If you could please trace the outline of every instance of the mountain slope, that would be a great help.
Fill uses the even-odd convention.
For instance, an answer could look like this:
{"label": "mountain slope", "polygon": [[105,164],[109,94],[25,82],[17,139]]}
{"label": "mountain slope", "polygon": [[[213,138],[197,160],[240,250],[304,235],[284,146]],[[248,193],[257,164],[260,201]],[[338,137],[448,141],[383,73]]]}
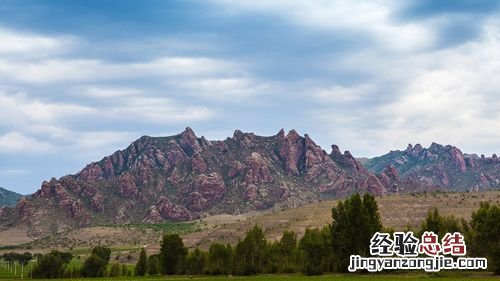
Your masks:
{"label": "mountain slope", "polygon": [[134,223],[154,223],[164,221],[183,221],[196,219],[211,214],[237,214],[272,208],[276,206],[289,208],[326,198],[341,197],[358,191],[385,194],[386,190],[377,177],[369,172],[347,151],[342,154],[336,146],[332,146],[332,151],[329,155],[307,135],[301,136],[292,129],[287,135],[282,129],[277,135],[267,137],[257,136],[252,133],[244,133],[237,130],[232,137],[222,141],[207,141],[204,137],[199,138],[188,128],[180,134],[168,137],[141,137],[124,150],[118,151],[98,162],[92,163],[76,174],[44,182],[41,187],[33,196],[21,199],[14,208],[0,208],[0,230],[20,226],[27,226],[30,237],[38,237],[74,228],[92,225]]}
{"label": "mountain slope", "polygon": [[18,199],[22,197],[22,195],[12,191],[8,190],[4,188],[0,187],[0,207],[9,206],[14,206],[18,200]]}
{"label": "mountain slope", "polygon": [[461,150],[456,147],[449,145],[444,146],[433,142],[429,148],[424,148],[419,144],[413,146],[410,144],[405,151],[392,151],[385,155],[364,161],[365,167],[370,171],[378,174],[381,181],[387,185],[394,184],[408,187],[410,185],[458,191],[471,190],[475,191],[500,188],[500,161],[495,153],[491,157],[463,154]]}

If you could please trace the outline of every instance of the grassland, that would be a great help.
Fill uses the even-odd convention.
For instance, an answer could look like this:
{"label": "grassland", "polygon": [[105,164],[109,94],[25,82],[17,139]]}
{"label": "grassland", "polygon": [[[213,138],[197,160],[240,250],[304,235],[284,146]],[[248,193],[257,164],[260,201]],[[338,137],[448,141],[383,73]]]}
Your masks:
{"label": "grassland", "polygon": [[[108,277],[99,278],[49,279],[53,280],[67,281],[72,280],[92,280],[96,281],[115,280],[174,280],[178,281],[189,280],[204,280],[211,281],[226,280],[251,281],[283,280],[290,281],[312,281],[335,280],[342,281],[346,280],[353,281],[380,280],[395,281],[404,280],[406,281],[429,280],[450,281],[455,280],[460,281],[491,280],[500,280],[500,277],[495,277],[488,273],[469,272],[465,273],[460,272],[458,273],[449,273],[431,274],[421,273],[399,274],[327,274],[319,276],[285,275],[270,275],[248,276],[159,276],[131,277],[116,277],[112,278]],[[21,280],[20,275],[15,275],[0,267],[0,280]],[[24,275],[25,279],[29,279],[29,269],[27,268]],[[44,279],[35,279],[39,281]]]}

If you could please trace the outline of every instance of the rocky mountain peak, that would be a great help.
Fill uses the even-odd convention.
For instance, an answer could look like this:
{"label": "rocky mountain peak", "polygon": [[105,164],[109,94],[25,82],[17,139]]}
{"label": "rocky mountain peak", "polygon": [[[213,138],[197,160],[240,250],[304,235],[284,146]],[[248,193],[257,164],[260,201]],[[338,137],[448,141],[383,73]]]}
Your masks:
{"label": "rocky mountain peak", "polygon": [[180,140],[180,144],[182,148],[183,148],[187,155],[191,156],[196,153],[199,153],[202,148],[202,146],[196,135],[193,130],[189,127],[187,127],[180,135],[181,139]]}
{"label": "rocky mountain peak", "polygon": [[278,132],[277,137],[280,139],[284,139],[285,137],[285,132],[283,128]]}

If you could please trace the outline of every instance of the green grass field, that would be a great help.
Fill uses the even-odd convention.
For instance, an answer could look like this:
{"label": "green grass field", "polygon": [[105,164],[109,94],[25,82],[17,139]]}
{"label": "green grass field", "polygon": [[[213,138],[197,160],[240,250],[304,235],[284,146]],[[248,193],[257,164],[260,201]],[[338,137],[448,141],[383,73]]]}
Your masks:
{"label": "green grass field", "polygon": [[[304,276],[300,274],[284,275],[286,274],[249,276],[192,276],[159,276],[131,277],[109,277],[95,278],[49,279],[54,280],[68,281],[71,280],[91,280],[95,281],[116,280],[173,280],[177,281],[188,280],[202,280],[213,281],[233,279],[240,281],[278,280],[297,281],[308,281],[337,280],[341,281],[346,280],[352,281],[383,280],[393,281],[402,280],[425,280],[448,281],[456,280],[463,281],[488,280],[500,280],[500,276],[495,276],[488,272],[477,272],[451,271],[429,274],[417,271],[409,273],[377,274],[326,274],[318,276]],[[18,264],[16,275],[0,265],[0,280],[21,280],[20,267]],[[82,260],[73,259],[68,266],[71,267],[81,267]],[[30,279],[30,267],[29,265],[24,268],[24,279]],[[127,268],[133,269],[134,265],[127,264]],[[44,280],[42,279],[34,279],[37,280]]]}
{"label": "green grass field", "polygon": [[[59,280],[63,281],[76,280],[91,280],[95,281],[116,280],[173,280],[177,281],[188,280],[200,280],[214,281],[231,279],[240,281],[279,280],[294,281],[337,280],[342,281],[347,280],[351,281],[384,280],[390,281],[405,280],[423,280],[450,281],[455,280],[464,281],[487,280],[500,280],[500,276],[494,276],[489,273],[484,273],[470,272],[466,273],[454,272],[435,274],[418,273],[406,274],[327,274],[319,276],[285,275],[270,275],[248,276],[243,277],[237,276],[192,276],[157,276],[135,277],[118,277],[112,278],[108,277],[96,278],[52,279],[49,280]],[[5,268],[0,267],[0,280],[21,280],[20,274],[15,275],[5,270]],[[29,268],[25,269],[24,279],[29,279]],[[35,279],[39,281],[44,279]]]}

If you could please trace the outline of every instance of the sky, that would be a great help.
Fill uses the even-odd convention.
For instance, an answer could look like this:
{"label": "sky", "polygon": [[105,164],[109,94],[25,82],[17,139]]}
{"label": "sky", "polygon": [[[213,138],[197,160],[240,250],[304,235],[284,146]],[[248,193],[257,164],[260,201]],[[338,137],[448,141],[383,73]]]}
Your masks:
{"label": "sky", "polygon": [[0,0],[0,186],[25,194],[36,191],[43,181],[78,172],[87,164],[126,147],[141,135],[164,136],[177,134],[189,126],[199,135],[215,141],[231,136],[236,129],[261,135],[274,135],[282,128],[308,134],[329,153],[331,143],[357,156],[373,157],[417,143],[427,146],[433,142],[455,145],[465,152],[489,155],[500,152],[500,7],[497,1],[452,0],[448,1],[416,0],[400,1],[384,0],[354,1],[332,0],[203,0],[162,1],[58,0]]}

